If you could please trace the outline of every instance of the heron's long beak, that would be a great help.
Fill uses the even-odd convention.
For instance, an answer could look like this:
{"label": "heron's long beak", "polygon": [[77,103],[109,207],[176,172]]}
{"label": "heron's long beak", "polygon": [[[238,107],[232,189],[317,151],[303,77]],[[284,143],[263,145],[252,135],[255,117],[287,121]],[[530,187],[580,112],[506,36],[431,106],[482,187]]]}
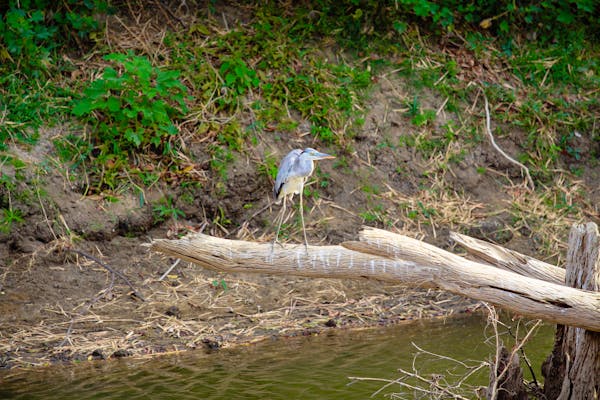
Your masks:
{"label": "heron's long beak", "polygon": [[336,157],[325,153],[317,152],[316,151],[313,155],[313,156],[315,160],[332,159]]}

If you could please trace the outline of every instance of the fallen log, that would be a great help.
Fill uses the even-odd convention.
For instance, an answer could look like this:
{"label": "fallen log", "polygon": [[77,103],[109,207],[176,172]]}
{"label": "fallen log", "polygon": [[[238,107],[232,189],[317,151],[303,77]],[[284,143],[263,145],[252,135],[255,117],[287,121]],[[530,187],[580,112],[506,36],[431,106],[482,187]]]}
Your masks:
{"label": "fallen log", "polygon": [[367,228],[360,233],[360,242],[345,242],[340,246],[309,246],[307,251],[303,245],[289,245],[272,248],[272,244],[223,239],[201,234],[193,235],[176,240],[156,239],[150,243],[151,250],[186,260],[212,270],[227,272],[259,273],[332,278],[373,279],[421,287],[436,288],[491,303],[529,317],[543,319],[550,322],[584,328],[591,331],[600,332],[600,293],[577,289],[521,275],[485,264],[469,260],[412,238],[377,229]]}
{"label": "fallen log", "polygon": [[465,248],[469,254],[482,261],[503,269],[517,273],[521,275],[556,283],[561,285],[565,283],[565,269],[555,266],[506,248],[461,234],[454,232],[450,232],[450,238],[458,244]]}

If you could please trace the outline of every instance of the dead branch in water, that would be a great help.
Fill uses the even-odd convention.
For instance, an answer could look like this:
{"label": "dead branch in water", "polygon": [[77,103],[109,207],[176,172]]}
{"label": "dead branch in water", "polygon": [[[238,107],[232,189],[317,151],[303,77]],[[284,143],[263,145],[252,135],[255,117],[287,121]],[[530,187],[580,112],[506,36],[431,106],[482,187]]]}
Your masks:
{"label": "dead branch in water", "polygon": [[[419,393],[428,398],[449,398],[460,400],[470,399],[474,393],[481,392],[485,388],[473,386],[467,383],[468,379],[483,369],[489,367],[490,363],[486,361],[467,363],[448,356],[431,352],[423,349],[414,343],[412,344],[418,352],[413,355],[412,366],[412,371],[401,368],[396,369],[400,376],[395,379],[388,379],[369,377],[360,377],[352,376],[348,377],[352,384],[356,382],[367,381],[384,382],[384,384],[369,397],[373,398],[388,388],[400,387],[408,392],[388,394],[390,398],[404,398],[402,394]],[[418,358],[423,354],[434,360],[440,360],[459,369],[458,374],[455,368],[449,368],[444,372],[426,375],[420,372]]]}
{"label": "dead branch in water", "polygon": [[192,235],[178,240],[157,239],[150,244],[150,248],[154,251],[186,260],[212,270],[227,272],[239,272],[333,278],[372,279],[414,286],[436,288],[491,303],[523,315],[556,323],[580,327],[600,333],[600,294],[589,291],[580,290],[507,271],[488,265],[472,261],[412,238],[373,228],[367,228],[360,233],[360,242],[344,242],[339,246],[309,246],[308,251],[301,245],[271,248],[271,244],[222,239],[201,234]]}
{"label": "dead branch in water", "polygon": [[[486,399],[495,400],[499,398],[521,398],[526,397],[526,389],[523,380],[523,376],[518,353],[529,340],[537,329],[541,324],[542,320],[537,320],[522,340],[515,336],[515,343],[510,354],[501,339],[498,328],[499,318],[495,308],[485,304],[488,311],[488,323],[492,328],[494,333],[495,345],[496,350],[494,359],[491,365],[490,376],[490,382],[487,391]],[[506,392],[517,393],[513,396],[506,396]]]}

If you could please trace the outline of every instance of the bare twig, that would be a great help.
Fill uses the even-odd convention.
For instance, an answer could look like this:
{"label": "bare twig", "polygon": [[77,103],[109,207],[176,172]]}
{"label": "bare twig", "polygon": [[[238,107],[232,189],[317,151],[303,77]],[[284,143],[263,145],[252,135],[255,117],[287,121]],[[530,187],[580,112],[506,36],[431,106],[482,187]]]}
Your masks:
{"label": "bare twig", "polygon": [[500,373],[498,373],[498,367],[501,357],[501,351],[503,346],[498,329],[499,318],[494,307],[484,303],[489,313],[488,319],[493,330],[496,344],[496,350],[495,361],[491,367],[493,372],[493,380],[490,384],[490,391],[487,398],[493,400],[498,397],[499,385],[505,377],[511,366],[510,360],[512,360],[516,353],[522,350],[523,346],[528,342],[533,334],[543,321],[537,320],[521,340],[516,339],[515,345],[507,359],[508,361]]}
{"label": "bare twig", "polygon": [[495,351],[496,349],[495,357],[493,365],[491,365],[492,371],[494,371],[494,381],[490,384],[491,393],[488,393],[488,399],[493,400],[497,398],[498,382],[499,384],[500,377],[497,372],[498,363],[500,359],[501,346],[501,342],[500,337],[498,330],[498,316],[496,311],[494,307],[487,304],[488,303],[483,303],[488,311],[488,320],[491,324],[492,328],[494,332],[495,344]]}
{"label": "bare twig", "polygon": [[454,358],[430,352],[421,348],[413,342],[412,341],[412,345],[421,353],[429,355],[434,356],[437,358],[447,360],[452,362],[457,363],[466,368],[470,368],[472,367],[463,362],[455,359]]}
{"label": "bare twig", "polygon": [[451,392],[448,388],[441,385],[433,379],[429,379],[424,377],[417,373],[412,373],[403,369],[399,368],[398,371],[405,375],[416,379],[422,382],[429,384],[431,388],[435,389],[455,399],[468,400],[468,398],[456,393]]}
{"label": "bare twig", "polygon": [[[521,356],[525,362],[526,365],[532,376],[532,383],[538,390],[540,387],[537,379],[533,368],[530,361],[525,352],[522,346],[519,349]],[[512,331],[510,327],[508,327],[508,333],[516,340],[514,341],[518,341],[518,335],[512,333]],[[538,324],[535,325],[538,326]]]}
{"label": "bare twig", "polygon": [[118,271],[114,269],[97,258],[91,255],[76,249],[67,248],[67,250],[82,256],[91,260],[95,262],[99,265],[108,270],[108,271],[122,279],[133,291],[136,297],[143,301],[145,301],[144,297],[134,286],[125,275]]}
{"label": "bare twig", "polygon": [[167,18],[167,21],[169,21],[169,17],[175,20],[180,23],[182,28],[186,30],[186,26],[184,22],[171,11],[168,7],[164,5],[162,1],[159,0],[154,2],[163,13],[164,14],[169,14],[164,16],[168,17]]}
{"label": "bare twig", "polygon": [[[489,365],[486,361],[471,365],[453,358],[424,350],[413,342],[413,346],[419,351],[413,356],[412,372],[401,368],[397,369],[401,376],[395,379],[348,377],[354,381],[378,381],[386,383],[370,396],[373,397],[380,393],[391,386],[396,385],[413,391],[422,393],[433,398],[450,398],[460,400],[468,399],[467,394],[476,388],[466,384],[466,380],[481,369]],[[443,375],[435,374],[428,376],[419,373],[417,366],[417,359],[422,353],[437,358],[455,363],[466,370],[465,375],[455,382],[448,382]]]}
{"label": "bare twig", "polygon": [[178,265],[181,260],[182,259],[177,259],[167,270],[158,280],[160,281],[164,280],[167,275],[174,269],[174,267]]}
{"label": "bare twig", "polygon": [[[431,389],[409,384],[402,382],[402,378],[396,379],[396,380],[380,378],[358,377],[349,377],[347,378],[353,381],[367,381],[386,382],[385,388],[395,384],[409,389],[415,391],[430,395],[434,393]],[[456,399],[465,400],[469,399],[460,395],[448,392],[443,392],[452,398]],[[425,378],[419,377],[429,384],[436,384],[433,382]],[[375,396],[376,394],[381,392],[382,388],[377,391],[371,397]]]}
{"label": "bare twig", "polygon": [[247,227],[250,221],[256,217],[256,216],[265,211],[265,210],[273,205],[272,201],[269,199],[266,205],[261,208],[255,212],[241,224],[237,231],[239,233],[246,227]]}
{"label": "bare twig", "polygon": [[488,100],[485,92],[481,89],[483,95],[485,107],[486,117],[486,131],[490,139],[492,146],[503,156],[509,161],[514,164],[520,167],[525,174],[529,185],[532,191],[536,190],[535,189],[535,185],[530,175],[529,170],[526,166],[508,155],[496,144],[494,137],[491,130],[491,120]]}

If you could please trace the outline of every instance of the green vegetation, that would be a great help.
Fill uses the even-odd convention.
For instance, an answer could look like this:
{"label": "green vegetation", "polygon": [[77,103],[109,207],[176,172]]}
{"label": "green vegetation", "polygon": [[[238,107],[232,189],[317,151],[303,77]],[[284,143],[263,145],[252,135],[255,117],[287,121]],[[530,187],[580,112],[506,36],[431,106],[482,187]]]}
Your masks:
{"label": "green vegetation", "polygon": [[383,204],[379,203],[369,206],[367,210],[358,214],[362,218],[364,223],[371,224],[381,224],[384,228],[388,228],[392,225],[391,220],[387,213],[386,208]]}
{"label": "green vegetation", "polygon": [[106,67],[101,76],[84,88],[82,97],[74,101],[72,113],[76,116],[82,118],[83,122],[90,125],[94,134],[89,140],[99,143],[100,154],[108,158],[121,156],[121,152],[130,155],[135,150],[158,151],[164,154],[172,153],[172,148],[168,138],[178,133],[173,120],[182,117],[187,110],[185,103],[186,88],[178,79],[179,71],[164,71],[153,66],[146,57],[118,54],[110,54],[103,59],[116,62],[122,69],[121,73],[111,67]]}
{"label": "green vegetation", "polygon": [[[142,205],[144,189],[160,183],[185,188],[196,187],[208,177],[213,195],[226,198],[232,163],[266,138],[277,142],[291,133],[310,134],[317,145],[335,147],[339,155],[333,165],[339,173],[353,173],[354,139],[362,134],[369,109],[368,99],[384,78],[398,98],[393,111],[402,116],[402,135],[385,136],[377,150],[412,152],[422,163],[418,185],[442,185],[448,174],[487,139],[483,126],[482,93],[490,100],[493,134],[498,141],[525,138],[513,155],[530,169],[543,204],[571,217],[581,209],[544,190],[556,183],[558,170],[576,177],[584,173],[583,166],[597,164],[600,137],[596,129],[599,105],[595,92],[600,80],[597,39],[600,33],[597,6],[592,0],[523,2],[480,0],[466,4],[457,0],[343,1],[317,0],[292,6],[273,2],[244,3],[244,22],[227,23],[218,12],[190,18],[185,29],[176,29],[177,23],[166,25],[158,45],[147,46],[133,33],[127,46],[116,46],[104,18],[110,13],[125,14],[126,3],[109,7],[108,2],[67,0],[53,4],[46,0],[10,1],[0,9],[0,151],[6,152],[12,144],[26,149],[37,144],[40,127],[59,123],[70,127],[67,133],[52,137],[58,163],[67,163],[65,175],[89,194],[100,193],[107,199],[129,190],[139,193]],[[405,199],[398,204],[409,221],[452,221],[435,201],[446,201],[449,194],[441,190],[424,200]],[[387,223],[387,203],[376,183],[366,182],[362,188],[370,202],[361,216],[367,222]],[[263,161],[255,160],[257,172],[265,181],[276,177],[278,159],[271,155]],[[153,208],[158,219],[183,218],[169,199]],[[23,216],[5,200],[1,204],[3,226],[13,226]],[[317,170],[318,191],[315,185],[305,187],[307,198],[336,183],[330,176]],[[233,223],[228,210],[220,206],[209,219],[222,226]],[[479,165],[476,175],[488,176],[494,168]],[[403,165],[391,169],[404,177],[412,173]],[[10,184],[16,177],[1,176]],[[16,185],[10,191],[18,196]]]}
{"label": "green vegetation", "polygon": [[457,0],[390,0],[382,1],[370,0],[361,2],[350,0],[339,1],[327,0],[318,0],[308,4],[307,8],[299,12],[300,18],[310,19],[312,23],[295,28],[300,35],[316,35],[333,36],[345,46],[361,49],[375,45],[379,47],[386,44],[382,39],[394,39],[408,31],[412,23],[425,24],[430,30],[451,31],[459,28],[468,29],[480,28],[500,37],[505,45],[505,49],[509,48],[514,37],[514,31],[539,30],[539,39],[548,42],[560,38],[563,33],[572,30],[579,30],[584,26],[590,36],[600,34],[596,2],[592,0],[537,1],[525,1],[518,4],[509,0],[479,0],[467,3]]}
{"label": "green vegetation", "polygon": [[5,150],[8,143],[15,142],[31,145],[37,141],[37,130],[41,125],[56,122],[58,114],[64,113],[64,108],[70,93],[63,83],[49,78],[66,68],[59,56],[60,51],[67,46],[75,46],[83,51],[91,35],[99,30],[98,21],[93,17],[94,13],[108,12],[107,2],[100,0],[81,1],[71,0],[56,2],[45,0],[10,0],[0,8],[0,151]]}
{"label": "green vegetation", "polygon": [[0,46],[4,51],[0,52],[0,59],[6,66],[15,67],[22,73],[31,74],[33,78],[38,78],[56,68],[57,50],[67,45],[83,46],[82,41],[88,40],[91,34],[97,32],[99,28],[98,20],[94,17],[94,13],[101,13],[108,12],[108,2],[101,0],[89,0],[85,1],[69,0],[58,2],[47,0],[9,0],[7,4],[0,7],[2,18],[0,22]]}
{"label": "green vegetation", "polygon": [[222,289],[223,291],[227,291],[228,287],[227,283],[226,282],[223,278],[219,279],[214,279],[211,283],[211,284],[215,290],[218,289]]}
{"label": "green vegetation", "polygon": [[171,218],[174,222],[180,218],[185,218],[185,213],[181,210],[177,208],[173,205],[173,201],[172,197],[167,197],[158,204],[153,207],[154,216],[155,222],[161,222]]}
{"label": "green vegetation", "polygon": [[[110,177],[129,167],[131,158],[136,154],[155,154],[172,156],[174,152],[171,140],[178,132],[174,122],[188,111],[185,102],[186,87],[178,80],[179,71],[165,71],[153,66],[146,57],[120,54],[111,54],[103,58],[107,61],[115,62],[120,72],[112,67],[106,67],[99,78],[89,83],[83,90],[82,96],[74,101],[72,111],[84,124],[89,125],[91,133],[88,138],[89,145],[81,153],[82,143],[76,138],[74,143],[59,144],[64,158],[68,148],[77,149],[71,155],[71,159],[76,162],[88,158],[96,165],[104,166],[98,177],[100,189],[104,184],[114,190],[118,182]],[[147,177],[143,177],[141,181],[147,181]]]}
{"label": "green vegetation", "polygon": [[9,233],[14,223],[24,223],[24,219],[21,210],[14,208],[12,200],[11,192],[15,192],[16,186],[12,180],[8,178],[8,175],[2,175],[0,178],[0,204],[1,208],[0,223],[0,232]]}
{"label": "green vegetation", "polygon": [[263,162],[258,165],[257,169],[259,173],[267,178],[271,179],[274,181],[276,178],[278,170],[278,162],[279,162],[276,158],[269,154],[267,154]]}
{"label": "green vegetation", "polygon": [[21,223],[25,221],[20,210],[9,207],[2,209],[2,214],[0,217],[0,232],[9,233],[14,223]]}

